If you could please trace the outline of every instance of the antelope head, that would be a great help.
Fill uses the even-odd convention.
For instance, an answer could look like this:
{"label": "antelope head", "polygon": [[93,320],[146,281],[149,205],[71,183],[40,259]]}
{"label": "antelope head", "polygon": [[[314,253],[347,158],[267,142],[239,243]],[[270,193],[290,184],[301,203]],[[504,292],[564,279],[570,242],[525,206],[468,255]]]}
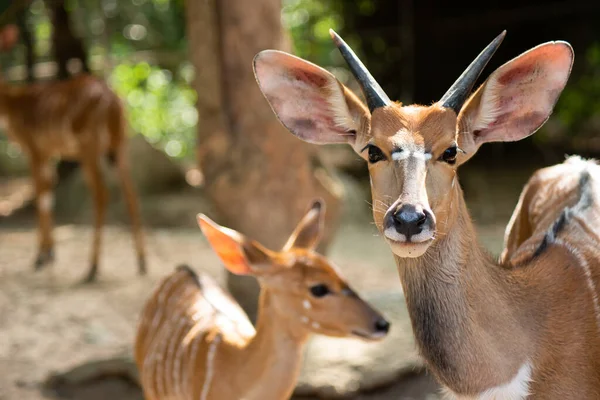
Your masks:
{"label": "antelope head", "polygon": [[462,195],[457,180],[457,168],[468,160],[484,142],[519,140],[532,134],[547,120],[570,75],[573,59],[572,47],[566,42],[549,42],[533,48],[495,70],[479,89],[471,94],[476,80],[503,40],[505,32],[496,37],[477,57],[442,97],[430,106],[410,105],[392,102],[349,46],[334,31],[329,32],[361,87],[366,101],[366,105],[330,73],[317,65],[281,51],[267,50],[261,52],[254,58],[254,71],[259,87],[284,126],[301,140],[318,144],[347,143],[368,162],[372,193],[374,221],[397,257],[420,257],[435,242],[448,233],[459,214],[455,198]]}
{"label": "antelope head", "polygon": [[324,224],[325,202],[319,199],[314,201],[289,238],[281,251],[272,251],[253,240],[234,230],[218,225],[203,214],[198,214],[198,222],[203,232],[225,266],[231,272],[238,275],[254,275],[258,280],[262,289],[262,296],[267,296],[272,306],[271,311],[287,321],[288,328],[296,332],[315,333],[336,337],[356,337],[366,340],[379,340],[384,338],[388,332],[390,324],[383,316],[357,294],[347,283],[335,265],[327,258],[315,251],[321,238]]}

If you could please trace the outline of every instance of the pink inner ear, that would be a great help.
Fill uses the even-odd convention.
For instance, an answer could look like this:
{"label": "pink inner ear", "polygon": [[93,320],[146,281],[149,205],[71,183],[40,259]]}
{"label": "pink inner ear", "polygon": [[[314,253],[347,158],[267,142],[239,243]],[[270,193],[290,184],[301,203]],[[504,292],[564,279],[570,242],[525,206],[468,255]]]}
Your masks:
{"label": "pink inner ear", "polygon": [[572,49],[568,44],[559,42],[541,45],[525,53],[496,70],[485,84],[476,117],[473,123],[473,133],[477,143],[499,141],[516,141],[532,134],[548,119],[558,98],[565,86],[570,73],[572,62]]}
{"label": "pink inner ear", "polygon": [[531,75],[535,69],[535,63],[528,63],[530,64],[519,65],[507,71],[503,74],[499,76],[497,80],[499,84],[504,85],[509,85],[515,83],[517,83]]}
{"label": "pink inner ear", "polygon": [[231,272],[238,275],[246,275],[251,273],[250,266],[243,252],[243,249],[240,243],[217,227],[206,221],[199,218],[198,221],[203,232],[213,249],[217,254],[227,269]]}
{"label": "pink inner ear", "polygon": [[330,101],[331,91],[329,86],[337,84],[335,78],[328,72],[317,66],[295,57],[282,53],[274,52],[261,55],[255,62],[255,69],[259,84],[262,91],[280,120],[290,131],[303,140],[314,143],[339,143],[346,142],[349,134],[344,128],[337,126]]}
{"label": "pink inner ear", "polygon": [[314,73],[309,72],[308,70],[304,70],[296,68],[290,70],[290,75],[294,77],[297,80],[302,81],[310,85],[315,86],[319,88],[323,88],[327,85],[328,81],[325,77]]}

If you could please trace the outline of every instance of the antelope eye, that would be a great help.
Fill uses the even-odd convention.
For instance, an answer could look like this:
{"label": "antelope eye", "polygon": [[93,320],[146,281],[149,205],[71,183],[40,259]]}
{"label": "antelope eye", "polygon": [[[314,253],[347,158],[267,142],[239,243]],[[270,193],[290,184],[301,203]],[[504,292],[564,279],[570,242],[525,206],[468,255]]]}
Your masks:
{"label": "antelope eye", "polygon": [[441,160],[449,164],[455,164],[456,160],[457,152],[457,146],[455,145],[445,150],[441,157]]}
{"label": "antelope eye", "polygon": [[313,296],[319,298],[325,296],[330,293],[330,291],[327,285],[323,284],[316,284],[318,285],[311,286],[309,290]]}
{"label": "antelope eye", "polygon": [[368,158],[369,162],[373,164],[386,158],[383,152],[376,146],[372,145],[368,145]]}

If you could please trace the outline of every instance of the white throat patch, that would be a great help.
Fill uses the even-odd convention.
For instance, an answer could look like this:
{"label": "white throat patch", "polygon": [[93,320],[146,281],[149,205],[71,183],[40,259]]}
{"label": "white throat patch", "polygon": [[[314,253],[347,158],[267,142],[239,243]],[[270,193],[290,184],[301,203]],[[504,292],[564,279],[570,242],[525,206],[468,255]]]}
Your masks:
{"label": "white throat patch", "polygon": [[524,400],[530,395],[529,388],[529,384],[531,381],[532,367],[529,362],[525,362],[520,368],[514,378],[507,383],[488,389],[481,393],[475,396],[460,396],[455,394],[448,389],[444,389],[444,399],[449,400]]}

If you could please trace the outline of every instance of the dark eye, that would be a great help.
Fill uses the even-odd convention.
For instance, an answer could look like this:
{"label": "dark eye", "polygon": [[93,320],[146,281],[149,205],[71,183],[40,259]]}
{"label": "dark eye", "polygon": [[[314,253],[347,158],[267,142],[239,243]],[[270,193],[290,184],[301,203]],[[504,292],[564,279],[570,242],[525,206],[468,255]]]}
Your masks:
{"label": "dark eye", "polygon": [[385,160],[385,156],[383,152],[377,147],[373,145],[368,145],[368,159],[370,163],[375,163],[382,160]]}
{"label": "dark eye", "polygon": [[456,160],[457,152],[457,146],[455,145],[445,150],[441,157],[441,160],[448,163],[449,164],[455,164]]}
{"label": "dark eye", "polygon": [[330,293],[330,291],[326,284],[318,284],[311,287],[310,286],[310,291],[313,296],[316,297],[322,297]]}

